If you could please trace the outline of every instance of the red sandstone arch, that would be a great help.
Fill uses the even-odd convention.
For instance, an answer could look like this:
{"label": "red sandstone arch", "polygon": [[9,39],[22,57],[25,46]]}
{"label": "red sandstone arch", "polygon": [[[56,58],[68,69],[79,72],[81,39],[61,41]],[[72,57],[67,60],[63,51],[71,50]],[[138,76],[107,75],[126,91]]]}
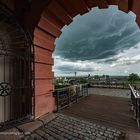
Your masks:
{"label": "red sandstone arch", "polygon": [[32,4],[32,9],[28,15],[26,19],[27,26],[30,30],[30,32],[33,32],[33,41],[35,48],[35,116],[40,116],[53,110],[55,105],[54,103],[54,99],[52,95],[52,91],[54,90],[53,82],[54,74],[52,71],[52,66],[54,63],[52,56],[52,54],[55,48],[54,42],[57,37],[59,37],[62,32],[61,31],[64,25],[68,25],[73,21],[73,17],[74,17],[79,14],[83,15],[91,10],[91,8],[98,6],[100,9],[104,8],[108,8],[109,5],[118,5],[118,9],[123,11],[127,13],[130,11],[134,12],[136,15],[136,21],[139,26],[140,26],[140,0],[55,0],[41,1],[35,0]]}

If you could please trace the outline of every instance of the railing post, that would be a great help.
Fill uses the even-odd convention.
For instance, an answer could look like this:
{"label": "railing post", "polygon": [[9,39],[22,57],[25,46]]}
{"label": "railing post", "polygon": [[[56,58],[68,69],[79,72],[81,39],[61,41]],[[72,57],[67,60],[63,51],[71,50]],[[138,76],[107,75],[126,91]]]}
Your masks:
{"label": "railing post", "polygon": [[85,86],[83,84],[83,97],[85,97]]}
{"label": "railing post", "polygon": [[138,99],[135,99],[135,114],[136,120],[138,117],[138,108],[137,103]]}
{"label": "railing post", "polygon": [[88,96],[88,84],[85,85],[86,91],[86,96]]}
{"label": "railing post", "polygon": [[78,86],[76,86],[76,104],[78,101]]}
{"label": "railing post", "polygon": [[89,94],[88,87],[88,83],[87,86],[87,97]]}
{"label": "railing post", "polygon": [[[133,107],[133,94],[131,89],[131,102],[132,106]],[[132,108],[132,110],[134,109]]]}
{"label": "railing post", "polygon": [[81,84],[81,88],[82,98],[83,96],[83,86]]}
{"label": "railing post", "polygon": [[68,106],[72,105],[71,104],[71,102],[70,99],[71,101],[70,96],[70,91],[69,93],[70,89],[69,87],[68,89]]}
{"label": "railing post", "polygon": [[137,119],[138,125],[139,130],[140,128],[140,97],[138,100],[138,104],[137,102],[138,106],[138,121]]}
{"label": "railing post", "polygon": [[56,91],[57,101],[57,113],[59,110],[59,91]]}

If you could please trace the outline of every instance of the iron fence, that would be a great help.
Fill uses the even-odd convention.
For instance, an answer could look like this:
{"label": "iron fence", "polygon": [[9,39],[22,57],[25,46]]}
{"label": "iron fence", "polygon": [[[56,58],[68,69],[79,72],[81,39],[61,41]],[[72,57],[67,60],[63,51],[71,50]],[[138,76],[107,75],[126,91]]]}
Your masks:
{"label": "iron fence", "polygon": [[84,97],[87,97],[88,95],[88,84],[78,84],[80,85],[76,85],[64,88],[56,89],[54,93],[55,101],[56,101],[56,105],[57,109],[56,110],[58,111],[66,107],[71,106],[71,104],[78,102],[78,100]]}
{"label": "iron fence", "polygon": [[139,91],[134,88],[136,87],[134,87],[129,84],[129,86],[131,90],[131,97],[132,109],[134,113],[134,118],[136,119],[139,130],[140,128],[140,95]]}

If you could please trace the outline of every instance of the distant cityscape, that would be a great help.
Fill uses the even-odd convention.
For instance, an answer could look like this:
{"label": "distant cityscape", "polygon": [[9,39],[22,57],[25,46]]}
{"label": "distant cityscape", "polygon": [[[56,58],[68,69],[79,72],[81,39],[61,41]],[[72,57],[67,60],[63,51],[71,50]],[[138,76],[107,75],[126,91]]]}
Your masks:
{"label": "distant cityscape", "polygon": [[102,75],[98,75],[90,76],[92,75],[82,76],[78,76],[74,75],[76,76],[65,76],[55,77],[55,81],[54,79],[55,84],[59,83],[62,84],[60,83],[67,85],[72,85],[76,83],[74,82],[78,83],[82,83],[80,82],[84,83],[88,82],[93,83],[101,82],[102,84],[102,82],[107,83],[112,83],[128,81],[129,76],[116,76]]}

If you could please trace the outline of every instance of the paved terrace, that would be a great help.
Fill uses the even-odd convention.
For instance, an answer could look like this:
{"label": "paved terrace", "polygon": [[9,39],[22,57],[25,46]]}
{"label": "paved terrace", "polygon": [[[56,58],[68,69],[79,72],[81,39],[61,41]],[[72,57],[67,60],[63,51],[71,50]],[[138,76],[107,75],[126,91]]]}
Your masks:
{"label": "paved terrace", "polygon": [[66,140],[123,140],[123,134],[119,130],[110,128],[106,128],[106,127],[85,121],[81,120],[68,116],[60,114],[58,114],[56,118],[52,121],[44,126],[38,129],[32,134],[31,135],[26,137],[25,139],[28,140]]}
{"label": "paved terrace", "polygon": [[45,140],[46,139],[71,140],[77,140],[81,139],[86,140],[119,140],[123,139],[124,134],[126,139],[136,140],[140,138],[136,122],[133,118],[133,114],[131,110],[130,101],[130,92],[129,90],[119,89],[106,89],[102,88],[102,89],[95,88],[93,89],[89,89],[89,95],[88,97],[81,100],[76,104],[74,104],[70,107],[64,109],[60,111],[56,118],[52,121],[34,132],[33,134],[28,137],[25,138],[30,139],[35,139],[33,138]]}
{"label": "paved terrace", "polygon": [[[130,94],[129,90],[111,89],[90,89],[89,91],[90,95],[89,96],[78,101],[78,103],[73,104],[71,107],[63,109],[58,114],[49,115],[54,117],[48,117],[40,118],[35,121],[28,124],[24,124],[17,127],[15,132],[24,132],[19,136],[28,140],[119,140],[124,139],[124,134],[127,140],[139,140],[140,136],[137,127],[136,122],[133,118],[133,114],[130,108],[130,100],[129,98]],[[6,138],[0,137],[2,140]],[[36,126],[40,126],[39,128]]]}
{"label": "paved terrace", "polygon": [[[130,92],[129,90],[119,89],[108,89],[100,88],[98,89],[89,89],[89,96],[86,98],[80,101],[76,104],[74,104],[69,108],[67,108],[61,111],[61,113],[67,115],[71,116],[91,122],[103,125],[109,127],[111,127],[119,129],[124,132],[138,132],[136,121],[133,118],[133,111],[132,113],[131,108],[130,104],[131,104],[129,97],[130,96]],[[98,94],[99,92],[99,96]]]}

